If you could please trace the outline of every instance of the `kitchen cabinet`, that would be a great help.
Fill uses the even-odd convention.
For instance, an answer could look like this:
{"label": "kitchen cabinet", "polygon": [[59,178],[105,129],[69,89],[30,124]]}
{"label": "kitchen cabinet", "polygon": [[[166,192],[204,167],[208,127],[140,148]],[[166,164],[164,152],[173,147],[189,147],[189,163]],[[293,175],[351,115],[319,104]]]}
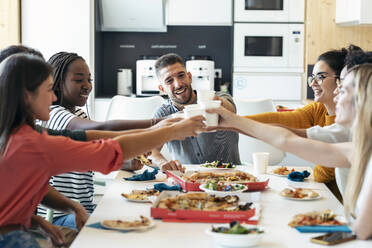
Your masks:
{"label": "kitchen cabinet", "polygon": [[336,19],[335,17],[336,24],[348,26],[355,25],[372,24],[372,0],[336,0]]}
{"label": "kitchen cabinet", "polygon": [[102,31],[136,32],[166,32],[165,17],[165,0],[124,0],[99,0],[100,25]]}
{"label": "kitchen cabinet", "polygon": [[276,101],[301,101],[302,73],[281,73],[277,72],[273,73],[252,73],[254,72],[247,73],[233,72],[233,97],[237,98],[248,99],[270,98]]}
{"label": "kitchen cabinet", "polygon": [[166,10],[167,14],[167,25],[232,25],[232,0],[186,0],[167,0]]}

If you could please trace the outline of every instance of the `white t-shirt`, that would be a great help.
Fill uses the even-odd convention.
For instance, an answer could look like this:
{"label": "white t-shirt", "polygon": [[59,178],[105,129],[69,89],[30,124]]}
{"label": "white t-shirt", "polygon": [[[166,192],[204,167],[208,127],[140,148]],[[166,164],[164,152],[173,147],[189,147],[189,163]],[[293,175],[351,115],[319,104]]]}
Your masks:
{"label": "white t-shirt", "polygon": [[[84,206],[88,213],[92,213],[95,207],[93,203],[93,196],[94,192],[93,183],[93,172],[89,171],[90,172],[71,172],[58,175],[51,178],[49,182],[54,188],[67,197],[71,199],[79,201],[80,204]],[[66,128],[69,123],[73,118],[78,117],[85,119],[89,119],[86,114],[82,109],[76,109],[75,113],[71,113],[70,111],[63,107],[58,105],[51,105],[50,119],[46,122],[47,121],[38,121],[35,123],[44,127],[56,130],[66,129]],[[46,208],[39,205],[38,210],[38,214],[45,217],[46,215]],[[54,217],[65,215],[65,213],[54,211]]]}
{"label": "white t-shirt", "polygon": [[361,188],[360,195],[359,193],[358,199],[356,203],[355,214],[358,216],[359,211],[361,206],[365,206],[366,205],[366,201],[368,201],[368,194],[371,189],[372,191],[372,156],[371,156],[365,172],[363,184]]}
{"label": "white t-shirt", "polygon": [[[351,141],[351,137],[350,130],[336,123],[325,127],[316,126],[306,129],[307,137],[311,139],[317,140],[329,143],[334,143],[347,142]],[[347,180],[349,171],[349,168],[335,168],[335,173],[336,183],[343,197],[346,189]]]}

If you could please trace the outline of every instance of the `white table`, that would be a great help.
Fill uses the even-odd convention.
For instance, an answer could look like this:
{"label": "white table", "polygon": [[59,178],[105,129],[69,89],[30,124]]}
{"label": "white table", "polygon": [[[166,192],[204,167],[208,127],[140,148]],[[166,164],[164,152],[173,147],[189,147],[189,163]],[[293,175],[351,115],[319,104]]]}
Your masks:
{"label": "white table", "polygon": [[[269,188],[262,192],[260,202],[262,207],[261,218],[258,224],[265,229],[265,234],[261,242],[259,247],[325,247],[310,242],[310,237],[322,235],[319,233],[306,234],[300,233],[287,225],[295,214],[318,210],[330,209],[339,214],[343,214],[343,209],[341,205],[324,184],[314,182],[311,178],[303,183],[294,183],[305,187],[315,189],[322,195],[321,199],[313,201],[293,201],[285,199],[278,195],[279,191],[288,185],[288,178],[271,175],[267,175],[270,179]],[[175,247],[179,248],[186,247],[218,247],[211,238],[205,234],[205,230],[211,227],[211,224],[199,223],[164,223],[160,220],[156,220],[156,227],[144,232],[132,232],[124,233],[108,230],[102,230],[88,227],[84,227],[74,242],[71,247],[77,248],[84,247],[135,247],[154,248]],[[124,192],[129,192],[133,189],[144,189],[154,184],[154,182],[131,182],[118,179],[108,189],[94,212],[90,217],[87,224],[95,223],[107,219],[128,218],[141,215],[150,216],[150,210],[151,204],[147,203],[135,203],[126,201],[120,194]],[[337,247],[372,247],[372,241],[361,241],[357,240],[338,245]],[[246,166],[244,170],[251,172],[251,166]],[[195,165],[188,165],[188,169],[195,168]]]}

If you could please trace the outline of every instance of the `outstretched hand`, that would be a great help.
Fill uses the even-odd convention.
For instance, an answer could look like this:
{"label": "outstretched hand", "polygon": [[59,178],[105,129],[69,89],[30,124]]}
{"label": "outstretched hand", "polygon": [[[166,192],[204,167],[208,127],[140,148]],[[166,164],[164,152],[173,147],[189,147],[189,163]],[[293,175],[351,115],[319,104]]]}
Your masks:
{"label": "outstretched hand", "polygon": [[176,137],[174,138],[179,140],[183,140],[187,137],[193,136],[195,137],[201,132],[202,132],[206,131],[205,124],[203,121],[206,119],[201,115],[197,115],[199,116],[194,116],[190,118],[184,119],[181,120],[173,124],[177,129],[178,131],[174,133]]}
{"label": "outstretched hand", "polygon": [[[234,113],[228,110],[223,107],[218,107],[220,108],[207,109],[206,112],[209,113],[217,113],[219,116],[219,122],[218,127],[208,127],[209,131],[212,130],[218,130],[216,129],[223,130],[234,130],[234,121],[240,116],[238,116]],[[210,128],[214,128],[215,129],[210,129]]]}
{"label": "outstretched hand", "polygon": [[168,126],[176,123],[184,119],[180,117],[176,117],[174,118],[168,118],[163,120],[159,122],[155,125],[151,127],[151,129],[155,129]]}

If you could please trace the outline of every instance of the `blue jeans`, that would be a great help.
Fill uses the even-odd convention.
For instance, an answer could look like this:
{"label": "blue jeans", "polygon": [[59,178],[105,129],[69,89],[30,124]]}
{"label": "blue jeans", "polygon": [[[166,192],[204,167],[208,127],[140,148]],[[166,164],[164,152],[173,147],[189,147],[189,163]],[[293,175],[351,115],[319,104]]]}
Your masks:
{"label": "blue jeans", "polygon": [[75,219],[75,215],[73,214],[67,214],[69,215],[65,215],[53,218],[53,224],[55,225],[67,227],[72,229],[76,231],[77,231],[77,229]]}
{"label": "blue jeans", "polygon": [[5,248],[41,248],[36,240],[31,234],[24,231],[16,230],[18,231],[13,231],[9,232],[4,235],[0,235],[0,247]]}

